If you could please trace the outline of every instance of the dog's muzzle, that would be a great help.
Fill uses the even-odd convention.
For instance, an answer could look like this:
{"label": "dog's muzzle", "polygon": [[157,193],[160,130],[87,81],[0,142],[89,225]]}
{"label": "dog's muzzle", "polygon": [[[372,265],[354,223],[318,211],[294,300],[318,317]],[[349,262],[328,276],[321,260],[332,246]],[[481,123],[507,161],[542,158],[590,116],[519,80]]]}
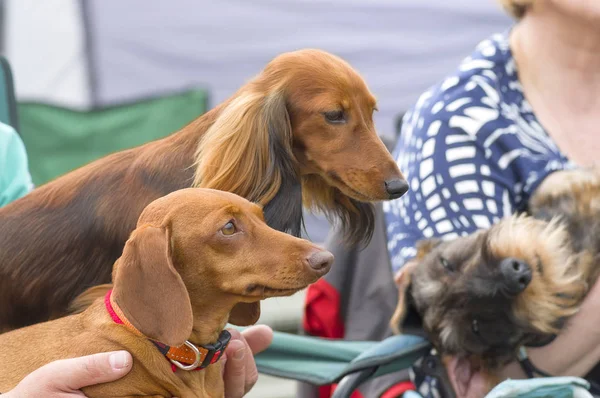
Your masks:
{"label": "dog's muzzle", "polygon": [[525,290],[531,281],[532,277],[532,271],[528,264],[524,261],[512,258],[505,258],[500,264],[500,269],[504,291],[511,295],[516,295]]}

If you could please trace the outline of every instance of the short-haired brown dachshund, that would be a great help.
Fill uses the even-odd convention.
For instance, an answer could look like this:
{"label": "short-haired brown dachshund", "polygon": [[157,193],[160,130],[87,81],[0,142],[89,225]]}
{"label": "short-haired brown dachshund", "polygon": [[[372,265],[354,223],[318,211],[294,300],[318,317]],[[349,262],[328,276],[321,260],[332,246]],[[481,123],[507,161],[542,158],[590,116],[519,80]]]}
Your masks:
{"label": "short-haired brown dachshund", "polygon": [[82,313],[0,334],[0,392],[7,392],[32,371],[51,361],[94,353],[124,349],[132,353],[134,360],[131,372],[118,381],[85,388],[83,392],[90,397],[158,396],[163,397],[222,397],[224,393],[221,364],[218,360],[228,341],[228,331],[223,331],[233,307],[238,303],[257,303],[264,298],[290,295],[304,288],[327,273],[333,261],[333,254],[307,241],[272,229],[265,223],[261,207],[233,194],[209,189],[190,188],[174,192],[153,202],[145,208],[113,269],[113,289],[95,301]]}
{"label": "short-haired brown dachshund", "polygon": [[[0,332],[65,315],[70,302],[88,287],[109,282],[112,265],[119,255],[143,208],[153,200],[179,189],[191,187],[204,187],[232,192],[264,206],[267,223],[273,228],[300,236],[302,222],[302,207],[321,210],[333,221],[343,223],[347,242],[367,242],[373,232],[374,214],[371,202],[400,197],[408,188],[405,179],[376,132],[372,116],[376,108],[376,100],[359,74],[346,62],[334,55],[318,50],[301,50],[280,55],[271,61],[264,70],[226,101],[169,137],[102,158],[38,188],[26,196],[0,209]],[[233,314],[231,322],[238,325],[251,325],[256,319],[241,315],[257,313],[241,309]]]}

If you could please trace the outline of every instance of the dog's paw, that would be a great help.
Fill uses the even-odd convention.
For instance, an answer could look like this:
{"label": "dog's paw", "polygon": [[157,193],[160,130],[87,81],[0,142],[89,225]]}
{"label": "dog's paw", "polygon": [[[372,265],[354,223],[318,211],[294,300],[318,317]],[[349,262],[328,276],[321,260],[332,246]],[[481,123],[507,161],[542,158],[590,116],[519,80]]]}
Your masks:
{"label": "dog's paw", "polygon": [[581,168],[569,170],[556,171],[547,176],[534,193],[532,199],[541,197],[554,196],[571,195],[576,192],[592,189],[598,189],[600,186],[600,169],[594,167],[592,168]]}
{"label": "dog's paw", "polygon": [[568,216],[574,212],[584,213],[600,211],[600,168],[583,168],[568,170],[556,171],[547,176],[531,196],[529,203],[530,213],[537,218],[550,218],[554,215]]}

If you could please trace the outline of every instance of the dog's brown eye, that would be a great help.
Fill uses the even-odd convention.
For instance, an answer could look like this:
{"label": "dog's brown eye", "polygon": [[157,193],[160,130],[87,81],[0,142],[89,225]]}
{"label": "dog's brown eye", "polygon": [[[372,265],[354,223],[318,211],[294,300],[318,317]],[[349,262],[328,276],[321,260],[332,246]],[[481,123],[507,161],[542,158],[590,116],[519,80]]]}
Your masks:
{"label": "dog's brown eye", "polygon": [[454,269],[447,259],[443,258],[445,257],[440,257],[440,262],[445,269],[449,271],[454,271]]}
{"label": "dog's brown eye", "polygon": [[330,123],[341,123],[345,122],[345,116],[344,111],[340,110],[335,111],[325,112],[324,113],[325,119]]}
{"label": "dog's brown eye", "polygon": [[478,335],[479,333],[479,327],[477,319],[473,319],[472,322],[471,327],[474,334]]}
{"label": "dog's brown eye", "polygon": [[233,235],[236,231],[236,229],[234,223],[230,221],[221,229],[221,233],[222,231],[223,235],[228,235],[226,236]]}

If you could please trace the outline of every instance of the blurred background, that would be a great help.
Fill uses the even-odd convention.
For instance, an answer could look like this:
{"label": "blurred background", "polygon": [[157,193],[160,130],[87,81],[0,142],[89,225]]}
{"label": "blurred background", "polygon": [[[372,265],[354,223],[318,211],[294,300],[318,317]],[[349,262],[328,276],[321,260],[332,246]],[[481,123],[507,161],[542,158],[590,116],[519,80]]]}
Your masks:
{"label": "blurred background", "polygon": [[[308,47],[326,50],[344,58],[362,74],[379,103],[375,122],[382,139],[391,148],[397,138],[402,115],[416,100],[421,93],[457,66],[460,60],[470,54],[479,40],[508,28],[511,22],[494,0],[245,0],[179,0],[159,1],[137,0],[0,0],[0,54],[11,63],[17,106],[11,117],[27,148],[34,184],[39,185],[101,156],[164,136],[180,128],[225,99],[256,74],[274,57],[280,53]],[[289,298],[266,300],[260,321],[280,330],[297,331],[302,316],[303,294],[299,293]],[[262,376],[249,397],[294,397],[294,383]],[[324,242],[330,224],[320,215],[307,214],[307,237],[316,242]]]}

